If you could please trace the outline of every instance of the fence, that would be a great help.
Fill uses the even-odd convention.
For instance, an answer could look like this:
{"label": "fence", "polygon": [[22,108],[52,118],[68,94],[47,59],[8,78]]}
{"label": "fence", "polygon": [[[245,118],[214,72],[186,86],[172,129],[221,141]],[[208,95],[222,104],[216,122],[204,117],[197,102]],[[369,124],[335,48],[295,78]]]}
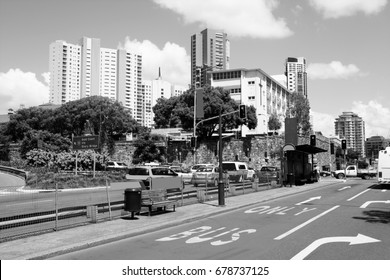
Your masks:
{"label": "fence", "polygon": [[[128,188],[139,186],[139,182],[106,183],[106,186],[82,189],[67,189],[67,190],[56,188],[52,190],[27,190],[23,188],[10,190],[7,192],[0,192],[0,242],[29,235],[52,231],[56,231],[67,228],[114,219],[121,217],[124,207],[124,190]],[[205,186],[196,188],[187,185],[186,189],[176,192],[168,193],[168,199],[178,200],[178,207],[193,203],[203,202],[216,199],[218,195],[218,187],[214,186]],[[268,183],[259,188],[259,182],[247,182],[235,184],[229,184],[225,181],[225,196],[239,195],[272,187]]]}

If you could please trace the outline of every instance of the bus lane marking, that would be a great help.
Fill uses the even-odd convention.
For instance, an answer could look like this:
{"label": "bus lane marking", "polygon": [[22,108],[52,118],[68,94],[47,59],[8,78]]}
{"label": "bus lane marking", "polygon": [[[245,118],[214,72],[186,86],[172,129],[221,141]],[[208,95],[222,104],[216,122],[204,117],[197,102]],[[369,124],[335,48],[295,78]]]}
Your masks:
{"label": "bus lane marking", "polygon": [[279,237],[274,238],[274,240],[280,240],[284,238],[298,230],[311,223],[325,215],[338,208],[340,206],[338,205],[337,205],[333,207],[314,217],[305,222],[290,230],[283,234],[278,236]]}

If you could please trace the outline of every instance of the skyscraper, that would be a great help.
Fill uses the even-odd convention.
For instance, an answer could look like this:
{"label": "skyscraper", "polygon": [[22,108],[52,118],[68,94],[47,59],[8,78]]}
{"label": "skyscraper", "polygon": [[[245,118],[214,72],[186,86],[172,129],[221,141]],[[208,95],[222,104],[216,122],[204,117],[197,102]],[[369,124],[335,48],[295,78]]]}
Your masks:
{"label": "skyscraper", "polygon": [[285,69],[286,67],[285,73],[287,81],[287,87],[290,92],[301,94],[307,98],[307,80],[306,63],[306,59],[302,57],[294,58],[296,57],[288,57],[285,64]]}
{"label": "skyscraper", "polygon": [[207,72],[215,70],[224,70],[229,69],[230,55],[230,43],[227,37],[227,34],[223,32],[209,29],[205,29],[199,33],[191,36],[191,85],[198,87],[203,86],[207,81]]}
{"label": "skyscraper", "polygon": [[347,144],[347,149],[352,149],[355,151],[359,152],[362,157],[365,157],[365,124],[363,119],[356,114],[352,112],[343,112],[343,114],[336,118],[335,123],[335,134],[338,135],[341,139],[345,139]]}
{"label": "skyscraper", "polygon": [[144,99],[142,96],[142,59],[141,55],[124,50],[116,49],[101,48],[100,39],[84,37],[80,41],[80,45],[70,44],[63,41],[57,41],[50,44],[49,67],[51,75],[50,84],[50,102],[54,104],[63,104],[67,102],[94,95],[103,96],[121,102],[124,107],[128,109],[135,120],[142,124],[144,116]]}

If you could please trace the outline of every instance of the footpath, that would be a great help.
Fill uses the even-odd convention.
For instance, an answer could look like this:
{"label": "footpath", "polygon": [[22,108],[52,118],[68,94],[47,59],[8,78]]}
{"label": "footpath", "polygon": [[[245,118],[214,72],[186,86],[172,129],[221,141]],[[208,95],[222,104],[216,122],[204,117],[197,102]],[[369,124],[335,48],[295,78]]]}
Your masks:
{"label": "footpath", "polygon": [[218,206],[218,199],[209,201],[202,203],[198,203],[177,207],[175,212],[168,212],[161,214],[149,216],[137,215],[132,219],[128,216],[109,221],[86,225],[38,235],[0,243],[0,260],[9,260],[46,259],[55,256],[123,239],[191,222],[200,219],[217,215],[267,201],[296,193],[305,192],[317,188],[339,183],[340,181],[333,178],[324,178],[319,182],[302,186],[284,187],[279,187],[267,190],[240,195],[226,197],[224,206]]}

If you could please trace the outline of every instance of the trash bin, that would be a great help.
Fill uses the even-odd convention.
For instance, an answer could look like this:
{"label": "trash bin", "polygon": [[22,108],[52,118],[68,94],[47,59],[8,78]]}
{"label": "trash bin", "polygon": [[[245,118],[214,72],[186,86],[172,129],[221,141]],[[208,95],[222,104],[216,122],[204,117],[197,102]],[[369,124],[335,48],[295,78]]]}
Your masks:
{"label": "trash bin", "polygon": [[134,212],[140,212],[141,208],[141,188],[129,188],[124,190],[124,209],[125,211]]}
{"label": "trash bin", "polygon": [[287,175],[287,179],[288,183],[290,186],[291,187],[293,185],[295,185],[295,175],[292,173],[288,173]]}

